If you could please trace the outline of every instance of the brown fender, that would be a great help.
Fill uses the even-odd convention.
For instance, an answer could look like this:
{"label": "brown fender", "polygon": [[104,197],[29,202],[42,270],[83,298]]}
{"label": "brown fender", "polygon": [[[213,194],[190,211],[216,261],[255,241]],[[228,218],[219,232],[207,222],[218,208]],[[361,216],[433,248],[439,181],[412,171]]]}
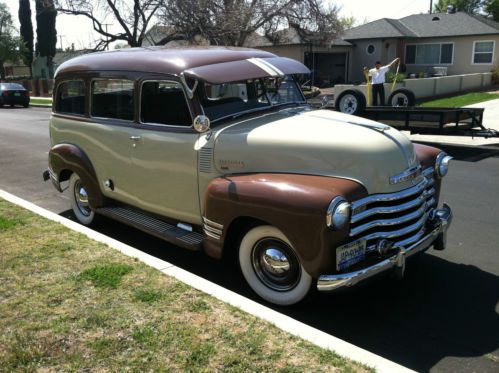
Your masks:
{"label": "brown fender", "polygon": [[95,171],[91,162],[83,150],[75,145],[71,144],[57,144],[49,151],[49,164],[52,171],[57,177],[58,182],[64,181],[68,180],[72,172],[76,172],[80,177],[82,181],[85,185],[89,195],[89,203],[91,207],[95,209],[104,205],[104,198],[99,187]]}
{"label": "brown fender", "polygon": [[[442,152],[440,149],[433,147],[425,145],[419,144],[414,143],[414,148],[419,161],[423,169],[430,167],[434,167],[438,154]],[[435,197],[438,205],[440,193],[441,187],[441,179],[434,173],[435,187]]]}
{"label": "brown fender", "polygon": [[[259,220],[276,227],[282,231],[291,242],[307,272],[313,276],[328,273],[335,268],[335,248],[348,238],[348,227],[340,231],[334,231],[326,226],[326,211],[332,199],[337,196],[343,196],[349,202],[367,196],[367,192],[363,186],[354,181],[331,177],[288,174],[255,174],[229,176],[212,180],[208,186],[205,196],[205,206],[204,217],[209,220],[206,229],[223,227],[220,240],[205,232],[205,250],[211,256],[220,257],[224,248],[224,243],[233,223],[239,218],[246,217]],[[233,246],[224,250],[234,250]]]}

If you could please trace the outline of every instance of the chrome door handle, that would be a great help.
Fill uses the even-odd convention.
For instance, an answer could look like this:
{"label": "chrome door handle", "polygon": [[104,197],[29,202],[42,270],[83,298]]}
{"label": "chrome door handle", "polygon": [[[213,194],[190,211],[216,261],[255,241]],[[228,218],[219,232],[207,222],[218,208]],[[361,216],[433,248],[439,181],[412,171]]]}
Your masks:
{"label": "chrome door handle", "polygon": [[141,136],[130,136],[130,139],[134,141],[139,141],[141,138]]}

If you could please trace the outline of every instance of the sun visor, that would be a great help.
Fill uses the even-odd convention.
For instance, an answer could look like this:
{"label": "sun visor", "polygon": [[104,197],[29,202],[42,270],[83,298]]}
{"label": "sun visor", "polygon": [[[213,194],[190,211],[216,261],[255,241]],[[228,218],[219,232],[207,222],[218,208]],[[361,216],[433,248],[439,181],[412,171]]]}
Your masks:
{"label": "sun visor", "polygon": [[270,58],[252,58],[244,60],[233,61],[221,63],[202,66],[188,69],[183,72],[188,77],[208,82],[214,84],[243,80],[267,77],[281,77],[288,74],[309,74],[310,70],[300,62],[289,58],[279,57],[274,57]]}

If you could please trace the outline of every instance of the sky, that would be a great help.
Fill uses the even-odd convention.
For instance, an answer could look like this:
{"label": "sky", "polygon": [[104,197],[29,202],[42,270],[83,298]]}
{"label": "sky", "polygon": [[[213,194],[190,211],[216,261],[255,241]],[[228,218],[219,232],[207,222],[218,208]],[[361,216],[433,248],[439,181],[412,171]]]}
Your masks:
{"label": "sky", "polygon": [[[401,18],[412,14],[427,13],[430,6],[430,0],[379,0],[375,1],[369,0],[328,0],[329,2],[341,7],[340,16],[349,17],[353,16],[359,22],[372,21],[381,18]],[[85,17],[79,16],[64,15],[58,14],[57,19],[58,42],[56,46],[65,48],[70,47],[73,42],[76,49],[91,48],[94,44],[94,40],[98,40],[99,36],[93,32],[90,22]],[[6,3],[10,10],[17,28],[19,27],[18,16],[18,0],[0,0],[0,2]],[[35,9],[34,1],[32,1],[31,8],[33,16],[33,23],[35,35],[36,35],[36,23],[34,19]],[[111,25],[108,30],[119,29],[118,27]]]}

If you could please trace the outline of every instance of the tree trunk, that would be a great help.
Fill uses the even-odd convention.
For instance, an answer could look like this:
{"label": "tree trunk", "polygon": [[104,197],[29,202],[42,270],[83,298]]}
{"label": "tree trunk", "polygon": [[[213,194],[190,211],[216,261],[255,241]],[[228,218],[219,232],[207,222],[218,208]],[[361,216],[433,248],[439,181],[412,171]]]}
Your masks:
{"label": "tree trunk", "polygon": [[4,65],[4,61],[0,61],[0,78],[1,80],[5,80],[6,77]]}

